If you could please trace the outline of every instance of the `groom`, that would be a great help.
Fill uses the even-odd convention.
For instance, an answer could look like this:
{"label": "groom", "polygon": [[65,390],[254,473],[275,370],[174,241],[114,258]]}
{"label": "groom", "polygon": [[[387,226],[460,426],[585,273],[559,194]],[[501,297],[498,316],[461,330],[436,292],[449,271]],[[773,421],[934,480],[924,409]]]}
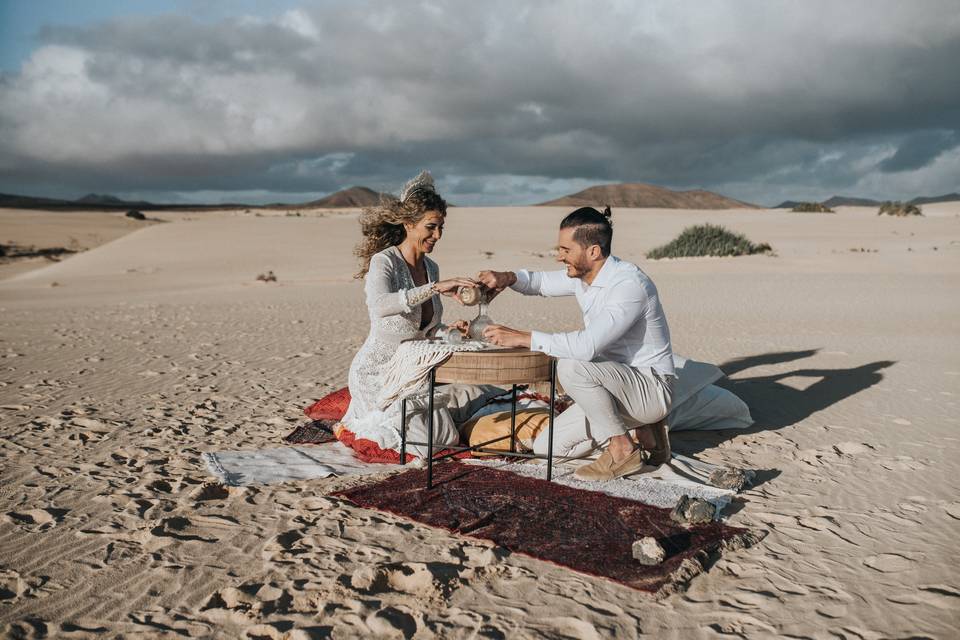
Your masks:
{"label": "groom", "polygon": [[[565,270],[542,272],[522,270],[515,272],[482,271],[477,280],[498,293],[508,286],[523,295],[575,296],[583,314],[584,329],[560,334],[518,330],[500,325],[490,325],[483,334],[493,344],[510,347],[523,347],[557,357],[557,378],[576,404],[558,417],[554,430],[559,455],[579,456],[606,444],[604,452],[594,461],[577,469],[576,476],[586,480],[608,480],[651,469],[670,460],[670,447],[665,420],[671,405],[675,375],[668,325],[654,283],[639,267],[610,255],[612,228],[609,207],[603,213],[586,206],[567,215],[560,224],[557,260],[565,265]],[[539,436],[534,446],[536,453],[546,452],[546,432]]]}

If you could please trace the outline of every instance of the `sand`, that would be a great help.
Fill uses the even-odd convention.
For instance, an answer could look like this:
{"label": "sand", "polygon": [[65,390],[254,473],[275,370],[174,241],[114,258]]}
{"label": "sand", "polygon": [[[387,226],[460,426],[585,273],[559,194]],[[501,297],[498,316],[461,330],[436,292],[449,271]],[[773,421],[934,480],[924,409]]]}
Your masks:
{"label": "sand", "polygon": [[[301,406],[344,384],[349,363],[368,330],[360,284],[352,280],[357,212],[303,211],[301,216],[236,212],[150,213],[167,224],[134,223],[117,214],[82,214],[97,246],[58,263],[5,274],[0,290],[0,629],[10,636],[121,634],[125,637],[175,635],[198,637],[678,637],[952,637],[960,623],[960,496],[960,340],[960,202],[926,206],[923,219],[878,218],[872,209],[841,208],[836,215],[762,211],[615,210],[615,254],[639,262],[658,284],[678,353],[722,365],[732,375],[728,386],[750,403],[758,425],[749,431],[677,436],[674,447],[707,460],[759,469],[760,482],[728,510],[728,523],[769,532],[759,546],[727,554],[683,592],[661,599],[326,497],[331,491],[365,480],[331,479],[241,490],[212,484],[200,457],[203,451],[274,446],[303,419]],[[481,268],[548,267],[562,208],[456,209],[434,254],[444,275],[471,275]],[[645,262],[642,253],[700,222],[716,222],[775,248],[776,256]],[[580,320],[574,301],[526,299],[508,292],[490,307],[494,319],[523,328],[572,329]],[[11,221],[38,246],[64,245],[64,221],[80,222],[79,214],[4,211],[0,241],[14,240]],[[470,317],[471,311],[447,305],[447,318]],[[278,283],[254,281],[272,269]]]}

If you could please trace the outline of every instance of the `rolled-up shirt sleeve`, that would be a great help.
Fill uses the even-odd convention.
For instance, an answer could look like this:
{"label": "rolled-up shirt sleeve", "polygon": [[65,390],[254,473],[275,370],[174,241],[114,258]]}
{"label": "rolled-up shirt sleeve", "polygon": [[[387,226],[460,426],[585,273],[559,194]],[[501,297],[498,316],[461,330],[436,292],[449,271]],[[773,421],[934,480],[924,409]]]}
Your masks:
{"label": "rolled-up shirt sleeve", "polygon": [[574,295],[578,281],[567,276],[565,270],[561,270],[545,272],[531,271],[522,269],[515,272],[516,282],[510,287],[519,293],[526,295],[538,295],[546,297],[553,297]]}
{"label": "rolled-up shirt sleeve", "polygon": [[583,361],[591,361],[606,348],[620,339],[645,314],[649,299],[642,287],[621,285],[613,294],[602,312],[596,317],[583,330],[561,333],[548,333],[533,331],[531,335],[531,350],[543,352],[553,357]]}

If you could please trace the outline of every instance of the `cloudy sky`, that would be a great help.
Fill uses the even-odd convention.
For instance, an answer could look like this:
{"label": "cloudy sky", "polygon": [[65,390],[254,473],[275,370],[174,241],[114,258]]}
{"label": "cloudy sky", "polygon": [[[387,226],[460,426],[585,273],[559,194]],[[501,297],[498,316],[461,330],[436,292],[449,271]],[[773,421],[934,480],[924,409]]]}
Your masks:
{"label": "cloudy sky", "polygon": [[424,168],[431,169],[448,199],[462,205],[531,204],[604,182],[645,182],[681,189],[704,188],[760,204],[844,194],[898,199],[960,190],[960,1],[620,1],[602,2],[487,0],[480,2],[169,0],[0,0],[0,192],[73,198],[91,192],[162,201],[302,202],[357,183],[397,193],[402,182]]}

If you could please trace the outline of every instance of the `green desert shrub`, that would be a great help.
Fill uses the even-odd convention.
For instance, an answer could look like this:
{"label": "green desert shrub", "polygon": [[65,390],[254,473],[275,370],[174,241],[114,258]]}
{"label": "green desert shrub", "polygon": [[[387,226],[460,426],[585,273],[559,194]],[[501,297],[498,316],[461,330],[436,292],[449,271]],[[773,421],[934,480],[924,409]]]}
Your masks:
{"label": "green desert shrub", "polygon": [[755,244],[748,240],[745,236],[731,232],[721,226],[709,224],[690,226],[683,230],[679,236],[669,243],[654,249],[647,253],[647,258],[652,259],[711,256],[737,256],[768,252],[772,250],[768,243]]}
{"label": "green desert shrub", "polygon": [[892,202],[888,201],[881,204],[877,215],[908,216],[915,216],[923,215],[919,207],[913,204],[898,202],[900,201]]}
{"label": "green desert shrub", "polygon": [[819,213],[834,213],[834,211],[829,207],[821,203],[811,202],[802,202],[793,207],[792,212]]}

